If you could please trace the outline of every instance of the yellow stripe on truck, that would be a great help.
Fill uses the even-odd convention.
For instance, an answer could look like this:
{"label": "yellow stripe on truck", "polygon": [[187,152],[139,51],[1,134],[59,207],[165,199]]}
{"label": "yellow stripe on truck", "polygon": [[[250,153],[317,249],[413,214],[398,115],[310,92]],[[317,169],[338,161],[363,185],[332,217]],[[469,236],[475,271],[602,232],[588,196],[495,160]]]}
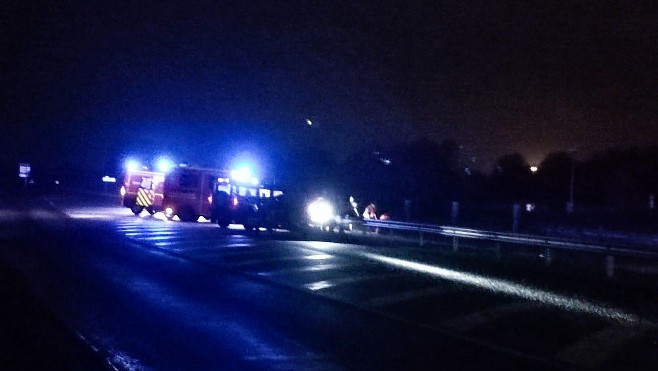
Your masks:
{"label": "yellow stripe on truck", "polygon": [[154,201],[154,197],[155,197],[154,191],[141,188],[139,188],[137,193],[136,204],[140,206],[147,207],[152,206]]}

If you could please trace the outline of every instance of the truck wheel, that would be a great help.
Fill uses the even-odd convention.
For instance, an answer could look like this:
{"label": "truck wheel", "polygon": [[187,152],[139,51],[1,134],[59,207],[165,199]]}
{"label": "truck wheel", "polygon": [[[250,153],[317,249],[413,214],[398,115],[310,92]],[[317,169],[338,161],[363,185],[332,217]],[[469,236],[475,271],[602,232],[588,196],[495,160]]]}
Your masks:
{"label": "truck wheel", "polygon": [[246,232],[249,233],[259,234],[259,229],[258,225],[251,224],[247,222],[248,223],[243,224],[243,226]]}
{"label": "truck wheel", "polygon": [[180,220],[184,222],[192,222],[197,220],[198,218],[194,211],[191,207],[188,206],[186,207],[181,208],[178,214]]}
{"label": "truck wheel", "polygon": [[255,216],[251,215],[253,216],[248,216],[246,220],[243,224],[244,227],[246,231],[250,232],[254,231],[257,235],[258,234],[260,225],[259,219]]}
{"label": "truck wheel", "polygon": [[131,206],[131,210],[135,215],[139,215],[142,212],[143,208],[144,207],[134,204],[136,205]]}
{"label": "truck wheel", "polygon": [[220,218],[217,219],[217,224],[222,228],[226,228],[229,226],[230,222],[229,220],[220,217]]}

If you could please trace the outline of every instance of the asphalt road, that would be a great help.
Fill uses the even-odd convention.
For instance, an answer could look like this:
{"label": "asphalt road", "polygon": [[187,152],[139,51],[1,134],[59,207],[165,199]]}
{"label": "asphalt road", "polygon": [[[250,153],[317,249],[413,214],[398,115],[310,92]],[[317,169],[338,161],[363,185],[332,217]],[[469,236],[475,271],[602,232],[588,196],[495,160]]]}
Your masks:
{"label": "asphalt road", "polygon": [[262,369],[266,370],[419,369],[652,369],[658,361],[658,343],[655,271],[650,270],[608,281],[591,270],[569,267],[547,269],[543,263],[525,258],[482,259],[471,253],[454,256],[411,246],[298,240],[284,232],[251,236],[237,229],[224,231],[208,223],[169,222],[148,216],[135,217],[110,197],[59,195],[32,198],[13,205],[5,203],[0,214],[0,259],[20,273],[30,291],[101,359],[99,369],[108,364],[117,369],[142,370]]}

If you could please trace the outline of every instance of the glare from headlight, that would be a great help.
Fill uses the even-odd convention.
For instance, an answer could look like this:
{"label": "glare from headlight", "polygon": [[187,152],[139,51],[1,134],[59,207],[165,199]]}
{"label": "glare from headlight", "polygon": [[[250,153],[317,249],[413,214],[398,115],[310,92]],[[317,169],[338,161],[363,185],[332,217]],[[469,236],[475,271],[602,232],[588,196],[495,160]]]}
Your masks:
{"label": "glare from headlight", "polygon": [[327,201],[323,199],[319,199],[309,204],[307,210],[309,218],[312,223],[319,224],[326,224],[334,218],[334,210],[332,205]]}

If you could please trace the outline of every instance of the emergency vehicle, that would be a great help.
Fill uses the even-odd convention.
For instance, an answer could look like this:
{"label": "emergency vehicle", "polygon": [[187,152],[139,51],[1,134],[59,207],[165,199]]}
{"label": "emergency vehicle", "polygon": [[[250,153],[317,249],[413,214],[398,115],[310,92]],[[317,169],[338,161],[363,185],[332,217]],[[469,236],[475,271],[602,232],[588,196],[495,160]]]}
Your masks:
{"label": "emergency vehicle", "polygon": [[281,227],[281,206],[283,198],[283,192],[272,188],[261,185],[256,182],[245,182],[225,177],[215,179],[211,213],[211,221],[216,222],[220,227],[225,228],[231,223],[242,224],[245,230],[257,230],[261,227],[272,229]]}
{"label": "emergency vehicle", "polygon": [[125,176],[124,181],[120,191],[123,206],[130,208],[133,213],[137,215],[146,210],[151,214],[162,210],[163,192],[165,177],[164,173],[145,170],[127,170]]}
{"label": "emergency vehicle", "polygon": [[195,221],[201,216],[207,219],[211,219],[211,207],[213,195],[214,185],[217,179],[227,175],[227,171],[216,169],[196,168],[184,166],[177,166],[170,171],[165,177],[162,207],[167,218],[173,218],[176,214],[181,221]]}

